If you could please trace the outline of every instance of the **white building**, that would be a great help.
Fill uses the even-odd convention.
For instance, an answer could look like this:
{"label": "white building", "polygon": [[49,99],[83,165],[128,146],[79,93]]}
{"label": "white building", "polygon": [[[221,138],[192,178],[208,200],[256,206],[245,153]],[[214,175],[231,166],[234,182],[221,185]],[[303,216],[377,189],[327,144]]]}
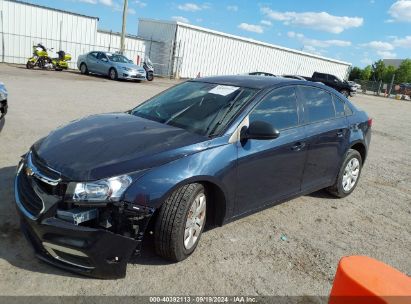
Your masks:
{"label": "white building", "polygon": [[165,43],[169,49],[169,54],[171,61],[170,67],[173,73],[186,78],[196,77],[200,72],[201,76],[245,73],[255,71],[269,72],[275,74],[296,74],[304,76],[311,76],[314,71],[332,74],[345,79],[351,64],[341,61],[258,41],[228,34],[184,23],[146,19],[139,19],[138,32],[139,37],[161,41]]}
{"label": "white building", "polygon": [[[179,22],[162,21],[145,19],[139,19],[137,36],[127,35],[125,42],[125,55],[134,61],[149,56],[153,62],[156,74],[166,76],[179,76],[185,78],[195,77],[199,74],[203,76],[229,74],[238,74],[256,71],[269,72],[275,74],[297,74],[310,77],[314,71],[333,74],[341,78],[345,78],[350,67],[348,63],[274,45],[207,29]],[[18,0],[0,0],[0,62],[25,64],[32,53],[32,46],[40,42],[48,48],[61,49],[72,55],[72,60],[69,64],[70,68],[75,68],[78,55],[94,50],[119,51],[120,34],[109,31],[98,30],[98,17],[89,16],[28,3]]]}
{"label": "white building", "polygon": [[[72,60],[69,64],[70,68],[76,68],[77,57],[81,54],[94,50],[101,50],[114,52],[119,50],[120,42],[120,34],[107,31],[98,30],[98,24],[99,18],[56,9],[16,0],[0,0],[0,62],[25,64],[30,56],[32,56],[32,46],[41,43],[48,48],[61,49],[72,55]],[[151,52],[156,53],[162,52],[163,48],[163,43],[141,39],[135,36],[127,35],[125,42],[125,55],[136,61],[137,57],[143,58]],[[163,66],[160,63],[159,69]]]}

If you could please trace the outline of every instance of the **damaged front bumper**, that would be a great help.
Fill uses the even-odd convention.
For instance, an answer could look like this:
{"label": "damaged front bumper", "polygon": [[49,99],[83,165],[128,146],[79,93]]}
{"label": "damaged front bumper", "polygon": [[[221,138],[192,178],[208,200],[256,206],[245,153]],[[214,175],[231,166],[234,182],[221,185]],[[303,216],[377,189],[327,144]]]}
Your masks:
{"label": "damaged front bumper", "polygon": [[[87,219],[83,222],[75,221],[70,221],[68,217],[60,217],[59,208],[64,204],[57,196],[48,194],[41,185],[45,180],[39,180],[24,169],[24,163],[19,168],[15,181],[15,197],[17,209],[21,220],[21,229],[34,248],[38,258],[46,262],[69,271],[97,278],[112,279],[125,277],[127,264],[132,255],[138,255],[140,252],[145,230],[154,211],[150,208],[119,202],[117,206],[100,207],[96,216],[92,219]],[[113,217],[112,224],[102,227],[100,222],[111,216]],[[66,208],[65,214],[70,213],[71,208]]]}

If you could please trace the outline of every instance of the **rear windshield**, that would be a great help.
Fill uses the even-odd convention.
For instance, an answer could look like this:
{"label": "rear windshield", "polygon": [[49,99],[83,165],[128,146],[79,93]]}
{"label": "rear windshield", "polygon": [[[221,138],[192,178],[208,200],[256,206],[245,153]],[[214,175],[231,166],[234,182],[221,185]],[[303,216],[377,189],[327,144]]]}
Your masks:
{"label": "rear windshield", "polygon": [[207,136],[211,136],[219,133],[238,112],[256,93],[255,89],[201,82],[192,82],[190,81],[174,87],[154,97],[131,111],[131,114],[184,129],[190,132]]}

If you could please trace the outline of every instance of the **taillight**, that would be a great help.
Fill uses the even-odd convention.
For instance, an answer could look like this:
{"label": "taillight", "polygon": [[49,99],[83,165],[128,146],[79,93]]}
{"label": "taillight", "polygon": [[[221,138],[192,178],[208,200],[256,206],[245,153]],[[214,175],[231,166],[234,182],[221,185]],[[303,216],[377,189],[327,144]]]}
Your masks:
{"label": "taillight", "polygon": [[368,126],[371,127],[372,126],[372,122],[373,122],[372,118],[369,118],[368,121]]}

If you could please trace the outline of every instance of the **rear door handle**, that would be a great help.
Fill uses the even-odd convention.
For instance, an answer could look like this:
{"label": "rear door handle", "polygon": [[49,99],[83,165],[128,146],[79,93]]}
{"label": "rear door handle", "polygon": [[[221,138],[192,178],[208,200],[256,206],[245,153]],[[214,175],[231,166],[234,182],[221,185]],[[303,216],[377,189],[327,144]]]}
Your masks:
{"label": "rear door handle", "polygon": [[303,142],[298,142],[294,144],[291,148],[291,150],[295,151],[299,151],[303,149],[304,148],[306,144]]}

